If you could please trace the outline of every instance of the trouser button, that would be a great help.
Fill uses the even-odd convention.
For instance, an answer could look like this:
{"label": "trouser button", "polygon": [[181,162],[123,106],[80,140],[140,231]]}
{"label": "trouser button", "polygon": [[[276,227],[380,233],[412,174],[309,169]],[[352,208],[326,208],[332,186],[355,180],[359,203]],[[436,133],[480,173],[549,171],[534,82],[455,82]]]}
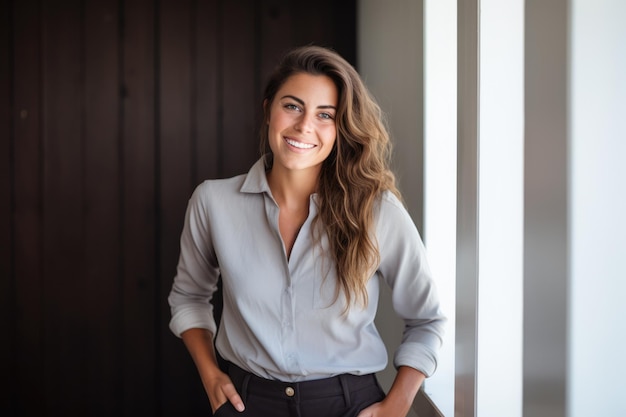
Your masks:
{"label": "trouser button", "polygon": [[293,397],[295,394],[295,390],[291,387],[286,387],[285,390],[285,394],[290,397]]}

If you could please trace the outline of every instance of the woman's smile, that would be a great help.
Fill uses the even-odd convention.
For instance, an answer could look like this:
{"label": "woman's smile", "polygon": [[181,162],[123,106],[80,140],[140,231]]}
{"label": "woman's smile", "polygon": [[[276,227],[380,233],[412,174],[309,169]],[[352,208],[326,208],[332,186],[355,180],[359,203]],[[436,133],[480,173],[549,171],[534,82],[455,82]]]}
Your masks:
{"label": "woman's smile", "polygon": [[285,137],[285,142],[289,145],[298,149],[299,150],[307,150],[316,147],[316,145],[303,142],[289,137]]}

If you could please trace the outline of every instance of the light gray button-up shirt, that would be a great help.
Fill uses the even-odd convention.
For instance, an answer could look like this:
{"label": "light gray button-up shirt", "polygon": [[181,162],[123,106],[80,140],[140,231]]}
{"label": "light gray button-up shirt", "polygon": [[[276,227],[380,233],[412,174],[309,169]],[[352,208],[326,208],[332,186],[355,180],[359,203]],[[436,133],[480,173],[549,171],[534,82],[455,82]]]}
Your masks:
{"label": "light gray button-up shirt", "polygon": [[224,358],[261,377],[286,381],[299,381],[323,378],[343,373],[366,374],[383,370],[387,362],[386,348],[374,324],[380,284],[391,286],[394,310],[406,322],[402,342],[394,357],[394,366],[411,366],[430,376],[435,369],[437,352],[441,344],[445,318],[442,313],[426,259],[425,250],[417,230],[404,207],[392,193],[385,193],[376,209],[375,228],[381,263],[368,283],[369,304],[365,307],[354,305],[344,314],[345,299],[342,295],[335,301],[337,280],[334,262],[324,254],[329,245],[324,233],[316,246],[311,232],[313,219],[317,213],[316,194],[310,197],[309,216],[299,232],[288,259],[278,230],[279,209],[269,190],[262,158],[251,169],[248,174],[228,179],[206,181],[197,187],[189,202],[181,239],[181,251],[175,279],[168,299],[172,314],[170,328],[176,336],[191,328],[204,328],[217,333],[210,300],[221,274],[223,290],[223,311],[216,346]]}

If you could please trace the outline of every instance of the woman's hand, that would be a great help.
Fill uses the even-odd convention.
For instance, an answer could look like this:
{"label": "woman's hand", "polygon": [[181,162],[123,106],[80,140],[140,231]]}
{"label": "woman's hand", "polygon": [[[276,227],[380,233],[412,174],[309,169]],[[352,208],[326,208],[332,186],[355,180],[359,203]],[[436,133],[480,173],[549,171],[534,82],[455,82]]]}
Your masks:
{"label": "woman's hand", "polygon": [[245,408],[241,398],[228,375],[221,371],[218,366],[212,340],[212,335],[208,330],[199,328],[192,328],[182,333],[181,337],[191,355],[199,373],[213,412],[228,401],[230,401],[236,410],[240,412]]}
{"label": "woman's hand", "polygon": [[386,397],[386,399],[380,402],[373,404],[360,412],[357,417],[406,417],[410,408],[410,404],[401,404],[398,402],[389,401]]}
{"label": "woman's hand", "polygon": [[409,367],[404,366],[400,366],[394,382],[385,399],[366,408],[359,413],[357,417],[405,417],[408,413],[419,388],[425,379],[425,375],[421,372]]}
{"label": "woman's hand", "polygon": [[213,414],[220,407],[228,401],[232,404],[237,411],[242,412],[245,408],[242,400],[231,380],[226,374],[219,372],[209,381],[205,384]]}

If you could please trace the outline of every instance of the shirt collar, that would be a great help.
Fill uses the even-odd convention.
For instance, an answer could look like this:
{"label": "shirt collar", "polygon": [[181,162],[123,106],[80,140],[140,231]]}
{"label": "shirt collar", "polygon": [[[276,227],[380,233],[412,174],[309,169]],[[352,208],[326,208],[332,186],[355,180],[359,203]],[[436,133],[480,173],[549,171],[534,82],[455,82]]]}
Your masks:
{"label": "shirt collar", "polygon": [[261,157],[250,169],[240,189],[240,192],[247,193],[260,193],[267,192],[270,196],[271,193],[267,179],[266,170],[265,157]]}
{"label": "shirt collar", "polygon": [[[270,157],[266,155],[261,157],[250,169],[240,189],[240,192],[245,193],[250,193],[254,194],[267,193],[270,197],[272,194],[267,180],[266,169],[266,157]],[[313,193],[310,197],[317,205],[318,197],[317,193]]]}

